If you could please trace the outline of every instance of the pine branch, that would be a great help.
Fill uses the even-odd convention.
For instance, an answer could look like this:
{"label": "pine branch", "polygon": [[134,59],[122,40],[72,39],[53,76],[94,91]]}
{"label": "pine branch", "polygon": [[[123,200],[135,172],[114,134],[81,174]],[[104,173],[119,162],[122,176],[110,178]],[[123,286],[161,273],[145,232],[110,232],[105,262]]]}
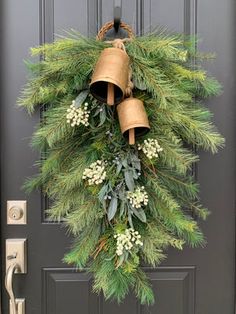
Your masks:
{"label": "pine branch", "polygon": [[90,224],[88,228],[87,228],[76,238],[73,246],[70,252],[65,255],[64,260],[66,263],[76,265],[79,269],[83,269],[86,267],[90,257],[95,248],[99,238],[100,234],[101,224],[98,223],[100,222],[95,222],[97,223]]}
{"label": "pine branch", "polygon": [[141,304],[152,305],[154,304],[154,294],[148,281],[146,274],[140,269],[136,271],[135,278],[135,283],[134,287],[135,293]]}

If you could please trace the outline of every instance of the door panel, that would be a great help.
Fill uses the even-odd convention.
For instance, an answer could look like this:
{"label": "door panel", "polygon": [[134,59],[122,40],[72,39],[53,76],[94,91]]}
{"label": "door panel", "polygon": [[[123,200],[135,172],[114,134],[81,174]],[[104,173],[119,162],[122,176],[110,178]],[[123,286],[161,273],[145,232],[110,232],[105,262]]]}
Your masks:
{"label": "door panel", "polygon": [[[221,97],[209,101],[207,105],[215,114],[215,120],[220,130],[226,138],[227,148],[215,156],[201,152],[201,161],[196,171],[196,175],[201,185],[201,197],[204,204],[209,207],[212,213],[207,222],[201,225],[209,242],[206,248],[191,249],[187,247],[182,253],[172,249],[168,252],[169,258],[157,269],[146,268],[147,273],[151,280],[156,296],[156,304],[151,308],[140,306],[132,294],[120,306],[113,302],[105,302],[101,296],[97,296],[91,292],[92,278],[83,272],[79,273],[62,263],[62,257],[71,245],[71,239],[65,235],[65,230],[62,225],[49,223],[44,218],[45,200],[38,191],[26,196],[21,188],[25,178],[37,173],[37,168],[32,166],[39,156],[29,148],[30,137],[40,119],[39,111],[31,117],[15,106],[16,99],[22,86],[26,80],[27,74],[22,60],[28,56],[29,47],[53,41],[54,35],[71,28],[76,29],[85,35],[96,34],[101,25],[113,18],[113,1],[105,0],[70,0],[66,1],[60,0],[8,0],[1,3],[1,17],[3,26],[1,56],[1,164],[1,202],[2,206],[1,223],[2,252],[5,253],[5,238],[28,238],[28,271],[26,275],[16,275],[14,286],[16,297],[26,297],[26,314],[111,314],[151,314],[234,314],[235,215],[234,210],[235,186],[235,91],[234,50],[235,40],[234,36],[235,10],[234,0],[208,0],[204,1],[190,0],[135,0],[123,1],[122,12],[122,20],[132,25],[137,34],[153,30],[158,25],[164,25],[173,30],[193,34],[198,33],[204,40],[198,45],[202,50],[218,52],[217,62],[208,65],[209,71],[224,84],[224,93]],[[28,225],[12,226],[6,225],[6,200],[27,199]],[[8,314],[8,298],[2,288],[3,314]],[[2,264],[2,286],[5,273],[5,257],[3,253]]]}
{"label": "door panel", "polygon": [[184,30],[184,24],[186,16],[185,15],[185,5],[189,5],[189,1],[179,0],[174,1],[170,0],[164,1],[159,1],[151,0],[150,3],[151,10],[150,13],[150,19],[152,27],[154,27],[159,24],[160,25],[168,25],[168,29],[169,28],[179,32],[183,32]]}
{"label": "door panel", "polygon": [[[91,293],[92,283],[92,277],[82,272],[79,273],[67,268],[45,268],[43,271],[43,301],[45,314],[73,314],[75,309],[83,308],[83,313],[100,314],[100,313],[107,314],[113,313],[114,314],[124,313],[135,314],[150,314],[150,308],[139,305],[134,296],[129,296],[124,303],[118,306],[115,302],[104,302],[103,298]],[[185,314],[194,313],[195,279],[195,267],[162,267],[157,270],[151,269],[146,269],[151,281],[155,293],[157,297],[157,302],[151,309],[151,313],[180,314]],[[172,301],[167,303],[167,298]]]}

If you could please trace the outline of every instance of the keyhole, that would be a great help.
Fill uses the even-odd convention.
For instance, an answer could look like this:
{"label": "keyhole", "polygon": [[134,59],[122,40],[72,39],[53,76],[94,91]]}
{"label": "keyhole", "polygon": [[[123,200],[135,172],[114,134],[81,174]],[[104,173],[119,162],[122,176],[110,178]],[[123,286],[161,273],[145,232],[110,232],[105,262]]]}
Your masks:
{"label": "keyhole", "polygon": [[22,208],[15,206],[14,206],[10,208],[9,213],[9,217],[14,220],[18,220],[22,218],[23,214],[23,212]]}

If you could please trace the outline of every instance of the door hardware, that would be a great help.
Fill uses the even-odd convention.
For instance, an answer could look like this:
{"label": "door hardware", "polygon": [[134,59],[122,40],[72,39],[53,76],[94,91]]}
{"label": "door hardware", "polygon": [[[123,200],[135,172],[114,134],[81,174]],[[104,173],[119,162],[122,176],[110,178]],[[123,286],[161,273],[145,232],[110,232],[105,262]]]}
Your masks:
{"label": "door hardware", "polygon": [[15,264],[16,263],[19,267],[15,269],[15,273],[19,273],[24,274],[27,272],[26,253],[26,239],[7,239],[6,242],[6,272],[7,270],[11,264]]}
{"label": "door hardware", "polygon": [[5,258],[7,258],[7,260],[11,260],[16,258],[17,254],[16,252],[11,255],[9,255]]}
{"label": "door hardware", "polygon": [[10,208],[9,211],[9,217],[13,220],[18,220],[22,218],[23,214],[23,212],[22,208],[15,206],[14,206]]}
{"label": "door hardware", "polygon": [[24,274],[27,272],[26,243],[26,239],[6,239],[6,266],[5,287],[7,292],[9,296],[9,314],[25,314],[25,299],[17,299],[14,294],[13,287],[13,280],[14,274]]}
{"label": "door hardware", "polygon": [[20,266],[16,263],[14,263],[10,265],[7,270],[5,280],[5,287],[10,299],[9,302],[9,313],[12,314],[25,314],[25,299],[16,299],[14,294],[13,287],[13,276],[16,271],[19,273],[21,271]]}
{"label": "door hardware", "polygon": [[12,201],[7,201],[7,224],[15,224],[13,225],[26,224],[27,222],[27,203],[24,199],[24,201],[18,201],[10,200]]}
{"label": "door hardware", "polygon": [[[16,298],[15,300],[16,302],[17,312],[15,313],[20,314],[25,314],[25,299],[23,298]],[[10,314],[14,314],[11,300],[9,305],[10,307]]]}

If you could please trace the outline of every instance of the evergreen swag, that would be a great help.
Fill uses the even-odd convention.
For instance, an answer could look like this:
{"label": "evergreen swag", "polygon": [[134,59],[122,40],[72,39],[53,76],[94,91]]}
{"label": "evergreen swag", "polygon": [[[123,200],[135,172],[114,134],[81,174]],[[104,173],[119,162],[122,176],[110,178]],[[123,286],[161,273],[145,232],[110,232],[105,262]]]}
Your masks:
{"label": "evergreen swag", "polygon": [[135,38],[126,44],[126,50],[130,58],[133,75],[134,89],[134,96],[144,101],[151,128],[150,133],[138,139],[138,143],[131,147],[121,134],[115,106],[110,107],[95,100],[88,92],[91,75],[101,51],[110,45],[105,42],[83,37],[73,30],[67,37],[31,50],[33,56],[42,56],[41,61],[34,63],[26,62],[33,75],[24,88],[18,102],[32,114],[38,104],[43,110],[43,118],[32,138],[32,146],[41,152],[43,157],[39,163],[40,173],[26,182],[25,187],[28,191],[40,189],[54,201],[48,212],[50,219],[58,221],[64,220],[66,225],[75,238],[74,246],[64,259],[66,263],[75,265],[80,269],[86,269],[94,275],[94,292],[103,292],[106,299],[113,298],[121,302],[131,288],[142,304],[153,304],[154,296],[146,275],[140,267],[141,261],[155,268],[165,257],[164,250],[169,246],[182,250],[185,243],[193,247],[204,244],[204,237],[195,220],[183,209],[188,209],[201,219],[206,219],[208,212],[199,202],[198,187],[191,174],[191,167],[199,159],[191,147],[200,148],[214,152],[225,143],[211,121],[212,114],[201,104],[200,100],[219,93],[221,85],[213,78],[208,76],[200,66],[201,61],[209,56],[195,52],[196,40],[179,34],[169,34],[165,31],[160,30],[149,35]]}

